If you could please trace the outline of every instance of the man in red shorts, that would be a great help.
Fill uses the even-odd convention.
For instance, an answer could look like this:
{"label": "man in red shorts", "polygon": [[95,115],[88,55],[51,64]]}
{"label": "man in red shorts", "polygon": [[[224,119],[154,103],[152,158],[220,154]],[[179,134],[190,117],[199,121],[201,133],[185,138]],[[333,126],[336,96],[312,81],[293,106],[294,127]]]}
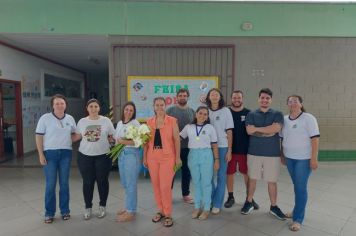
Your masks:
{"label": "man in red shorts", "polygon": [[[234,177],[238,165],[239,172],[243,175],[246,188],[246,195],[247,197],[248,182],[249,178],[247,174],[247,154],[249,143],[249,137],[246,131],[245,119],[250,110],[243,107],[243,93],[241,90],[237,90],[232,93],[231,98],[231,105],[230,109],[233,117],[234,125],[233,134],[232,157],[231,161],[228,163],[227,174],[227,181],[228,199],[224,204],[225,208],[230,208],[234,205],[235,201],[233,193]],[[253,206],[256,211],[259,207],[257,203],[253,201]]]}

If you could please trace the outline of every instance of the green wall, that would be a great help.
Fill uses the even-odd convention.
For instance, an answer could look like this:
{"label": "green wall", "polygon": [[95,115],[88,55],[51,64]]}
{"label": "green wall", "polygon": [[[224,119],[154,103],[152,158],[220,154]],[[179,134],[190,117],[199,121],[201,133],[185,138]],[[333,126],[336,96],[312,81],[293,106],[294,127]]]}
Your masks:
{"label": "green wall", "polygon": [[[356,4],[313,4],[249,3],[180,3],[168,1],[164,2],[147,2],[115,0],[5,0],[0,0],[0,33],[44,33],[77,34],[133,35],[212,36],[315,36],[352,37],[356,36]],[[251,31],[241,31],[241,23],[246,21],[252,22],[255,28]]]}

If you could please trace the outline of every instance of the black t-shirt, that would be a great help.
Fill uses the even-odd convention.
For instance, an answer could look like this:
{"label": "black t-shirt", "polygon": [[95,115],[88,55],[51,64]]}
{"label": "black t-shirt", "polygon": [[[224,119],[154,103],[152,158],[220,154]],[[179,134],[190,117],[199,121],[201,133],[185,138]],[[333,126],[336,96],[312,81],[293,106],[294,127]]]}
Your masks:
{"label": "black t-shirt", "polygon": [[235,154],[247,154],[248,150],[249,142],[249,137],[246,130],[245,121],[247,115],[250,111],[249,109],[245,108],[242,110],[238,112],[234,111],[230,108],[231,113],[232,113],[234,124],[233,134],[233,138],[232,153]]}

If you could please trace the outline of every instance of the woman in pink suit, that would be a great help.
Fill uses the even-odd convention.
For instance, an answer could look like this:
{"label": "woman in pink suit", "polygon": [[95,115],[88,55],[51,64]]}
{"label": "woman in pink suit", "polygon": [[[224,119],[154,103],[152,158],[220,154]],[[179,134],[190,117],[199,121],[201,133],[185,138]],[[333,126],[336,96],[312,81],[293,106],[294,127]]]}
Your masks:
{"label": "woman in pink suit", "polygon": [[156,97],[153,102],[155,115],[146,121],[151,130],[151,138],[147,144],[145,145],[143,162],[146,167],[148,167],[153,188],[155,200],[157,205],[158,211],[152,219],[154,223],[159,222],[164,219],[163,225],[170,228],[173,224],[172,215],[172,191],[171,186],[174,175],[174,165],[181,165],[180,152],[180,144],[179,129],[177,124],[177,120],[173,117],[166,115],[165,109],[166,107],[165,99],[162,97]]}

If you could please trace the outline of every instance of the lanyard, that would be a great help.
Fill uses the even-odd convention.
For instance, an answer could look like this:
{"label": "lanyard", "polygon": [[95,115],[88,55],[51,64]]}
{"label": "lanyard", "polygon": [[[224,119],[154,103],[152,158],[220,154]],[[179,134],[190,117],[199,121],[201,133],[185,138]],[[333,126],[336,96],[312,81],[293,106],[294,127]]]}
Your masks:
{"label": "lanyard", "polygon": [[204,126],[203,124],[198,132],[198,126],[201,126],[196,124],[196,128],[195,126],[196,130],[196,140],[199,140],[201,138],[199,136],[204,127]]}

